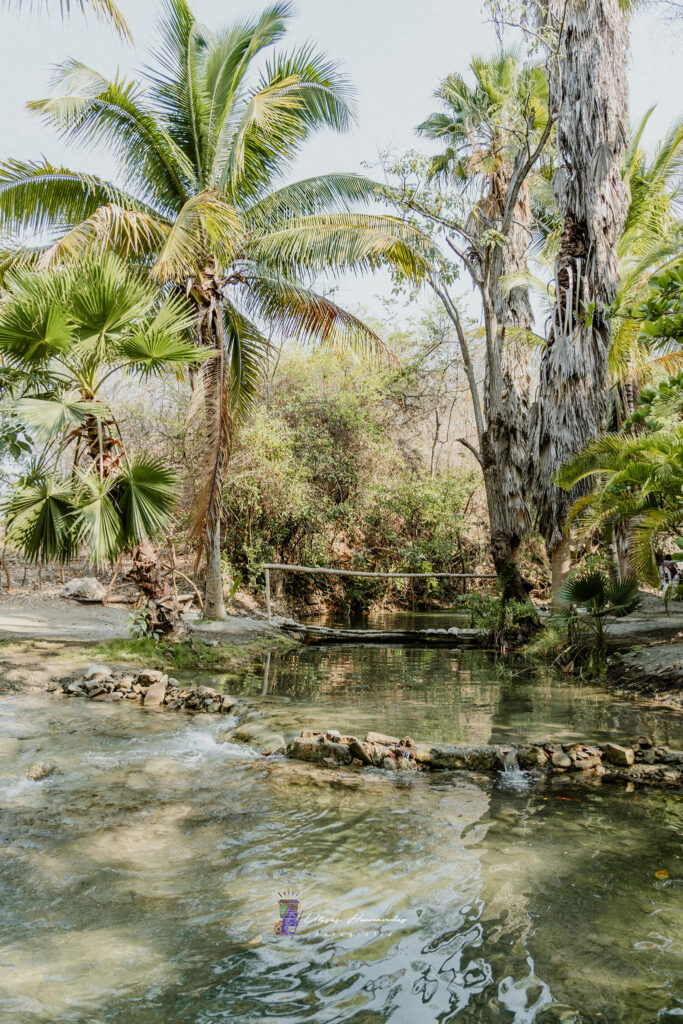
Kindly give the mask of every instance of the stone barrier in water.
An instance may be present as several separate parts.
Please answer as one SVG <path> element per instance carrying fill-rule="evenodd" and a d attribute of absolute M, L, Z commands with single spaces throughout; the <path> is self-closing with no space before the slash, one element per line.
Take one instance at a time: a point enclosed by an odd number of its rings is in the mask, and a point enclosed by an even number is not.
<path fill-rule="evenodd" d="M 319 764 L 326 767 L 350 766 L 358 769 L 370 767 L 391 771 L 462 770 L 488 773 L 516 768 L 553 774 L 578 773 L 580 777 L 596 777 L 664 786 L 680 786 L 683 782 L 683 752 L 656 745 L 643 737 L 628 747 L 608 742 L 603 744 L 536 742 L 523 745 L 508 744 L 468 746 L 418 744 L 409 737 L 399 738 L 369 731 L 363 740 L 353 736 L 344 736 L 334 730 L 319 732 L 304 730 L 287 745 L 287 757 Z"/>
<path fill-rule="evenodd" d="M 185 710 L 199 712 L 234 714 L 246 704 L 244 702 L 206 686 L 183 688 L 178 680 L 160 670 L 146 669 L 130 674 L 115 672 L 107 666 L 91 665 L 80 678 L 68 678 L 47 687 L 50 692 L 59 692 L 68 697 L 79 697 L 101 701 L 117 701 L 128 700 L 149 707 L 165 706 L 173 710 Z"/>

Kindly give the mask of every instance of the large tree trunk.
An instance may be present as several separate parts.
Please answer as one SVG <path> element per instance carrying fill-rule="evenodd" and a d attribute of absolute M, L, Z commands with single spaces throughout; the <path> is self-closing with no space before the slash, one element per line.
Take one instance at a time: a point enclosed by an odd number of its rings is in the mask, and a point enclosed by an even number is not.
<path fill-rule="evenodd" d="M 584 490 L 580 484 L 567 494 L 552 483 L 558 469 L 589 441 L 603 432 L 609 393 L 607 356 L 611 333 L 607 309 L 615 298 L 618 282 L 616 246 L 625 222 L 627 200 L 620 170 L 628 133 L 627 90 L 628 29 L 617 0 L 546 0 L 546 14 L 552 26 L 564 22 L 565 42 L 560 60 L 553 63 L 550 79 L 551 106 L 559 110 L 557 129 L 558 167 L 555 178 L 556 197 L 563 220 L 563 235 L 555 267 L 556 303 L 551 327 L 541 361 L 538 398 L 532 413 L 529 476 L 538 511 L 538 521 L 550 558 L 562 544 L 566 555 L 564 530 L 569 507 Z M 565 576 L 566 557 L 553 560 L 563 565 L 561 576 Z"/>
<path fill-rule="evenodd" d="M 517 562 L 519 545 L 531 528 L 531 520 L 525 497 L 525 477 L 528 443 L 528 415 L 530 400 L 529 350 L 524 333 L 530 329 L 533 319 L 527 288 L 517 286 L 508 292 L 501 287 L 501 276 L 526 270 L 531 214 L 528 190 L 524 184 L 517 203 L 514 222 L 504 249 L 492 254 L 490 272 L 490 302 L 486 317 L 491 325 L 490 350 L 487 355 L 484 401 L 486 427 L 481 442 L 481 453 L 490 523 L 492 559 L 501 582 L 503 597 L 527 600 L 530 587 L 522 577 Z M 499 195 L 498 204 L 501 215 L 509 180 L 501 171 L 501 180 L 495 183 Z"/>

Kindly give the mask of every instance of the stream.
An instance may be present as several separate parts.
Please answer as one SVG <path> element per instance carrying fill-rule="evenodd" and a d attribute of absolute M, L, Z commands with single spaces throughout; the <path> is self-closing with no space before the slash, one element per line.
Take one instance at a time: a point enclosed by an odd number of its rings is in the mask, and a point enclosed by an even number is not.
<path fill-rule="evenodd" d="M 486 780 L 455 773 L 421 774 L 321 770 L 280 757 L 264 758 L 226 736 L 230 722 L 225 716 L 197 715 L 40 695 L 9 695 L 0 699 L 0 1020 L 6 1024 L 213 1024 L 217 1022 L 391 1024 L 679 1024 L 683 1019 L 683 920 L 681 844 L 683 801 L 679 792 L 611 785 L 576 785 L 567 775 L 543 784 L 517 770 Z M 204 673 L 206 683 L 249 698 L 288 736 L 304 724 L 356 732 L 377 729 L 422 740 L 480 742 L 543 739 L 633 740 L 645 734 L 679 749 L 683 744 L 683 718 L 519 665 L 503 668 L 480 651 L 371 647 L 307 648 L 268 658 L 230 677 Z M 303 914 L 295 935 L 277 935 L 278 892 L 297 892 Z M 25 773 L 37 761 L 53 761 L 57 771 L 38 783 Z"/>

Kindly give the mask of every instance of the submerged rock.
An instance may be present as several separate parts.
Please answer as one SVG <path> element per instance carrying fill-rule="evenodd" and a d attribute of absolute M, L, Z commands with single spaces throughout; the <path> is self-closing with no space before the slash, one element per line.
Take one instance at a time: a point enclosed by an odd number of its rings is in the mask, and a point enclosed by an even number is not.
<path fill-rule="evenodd" d="M 26 775 L 27 779 L 34 781 L 39 781 L 51 775 L 56 769 L 56 765 L 51 762 L 38 762 L 30 767 Z"/>

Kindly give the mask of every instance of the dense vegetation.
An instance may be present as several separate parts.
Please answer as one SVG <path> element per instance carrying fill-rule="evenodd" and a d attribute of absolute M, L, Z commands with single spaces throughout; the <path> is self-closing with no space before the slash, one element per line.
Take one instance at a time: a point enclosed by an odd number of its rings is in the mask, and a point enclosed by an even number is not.
<path fill-rule="evenodd" d="M 527 558 L 539 530 L 545 543 L 557 594 L 585 545 L 612 544 L 623 582 L 635 571 L 654 582 L 658 543 L 680 529 L 681 226 L 679 210 L 683 131 L 676 125 L 650 158 L 640 146 L 647 117 L 629 133 L 627 87 L 628 5 L 598 0 L 600 32 L 578 10 L 569 30 L 560 0 L 542 5 L 541 30 L 525 55 L 504 49 L 446 77 L 417 132 L 437 152 L 385 157 L 385 183 L 337 172 L 291 183 L 288 170 L 307 138 L 320 129 L 349 130 L 354 114 L 346 81 L 327 56 L 310 48 L 281 52 L 291 8 L 278 2 L 253 20 L 216 31 L 200 26 L 184 0 L 164 0 L 159 39 L 139 80 L 110 80 L 71 60 L 57 72 L 64 93 L 29 105 L 68 142 L 108 148 L 118 163 L 117 182 L 39 162 L 7 161 L 0 169 L 0 222 L 7 241 L 2 259 L 3 442 L 24 471 L 7 503 L 7 540 L 32 560 L 66 560 L 86 541 L 96 561 L 145 554 L 147 597 L 163 596 L 152 544 L 171 537 L 204 555 L 207 615 L 224 616 L 224 591 L 240 581 L 258 590 L 268 559 L 395 571 L 465 570 L 485 567 L 481 545 L 486 524 L 489 559 L 498 577 L 501 624 L 515 601 L 523 620 L 529 591 L 544 579 Z M 388 266 L 398 292 L 430 291 L 435 305 L 421 323 L 370 325 L 314 285 L 317 276 L 371 271 Z M 369 582 L 333 588 L 328 596 L 348 607 L 454 599 L 454 584 Z M 127 313 L 98 281 L 114 269 L 142 295 Z M 535 331 L 531 291 L 540 286 L 549 305 L 545 332 Z M 292 580 L 287 593 L 300 601 L 313 598 L 310 581 Z M 474 287 L 476 323 L 463 301 L 462 276 Z M 125 31 L 112 4 L 90 4 Z"/>

